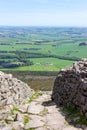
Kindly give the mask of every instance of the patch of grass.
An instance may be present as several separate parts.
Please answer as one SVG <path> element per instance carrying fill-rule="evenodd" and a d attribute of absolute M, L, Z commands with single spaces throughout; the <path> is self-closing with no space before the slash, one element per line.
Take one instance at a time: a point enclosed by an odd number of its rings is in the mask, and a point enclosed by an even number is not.
<path fill-rule="evenodd" d="M 14 111 L 19 111 L 18 107 L 15 106 L 11 109 L 10 114 L 10 115 L 14 115 Z"/>
<path fill-rule="evenodd" d="M 33 93 L 29 100 L 23 102 L 23 104 L 31 103 L 32 101 L 42 95 L 42 93 L 41 93 L 37 91 L 35 93 L 34 91 L 34 95 Z"/>
<path fill-rule="evenodd" d="M 31 29 L 31 27 L 27 28 L 27 29 L 23 27 L 24 28 L 17 28 L 13 27 L 13 29 L 9 28 L 8 29 L 4 28 L 3 27 L 0 31 L 0 60 L 4 61 L 17 62 L 21 62 L 22 56 L 29 64 L 29 60 L 33 61 L 34 65 L 30 66 L 26 66 L 25 63 L 23 66 L 15 68 L 9 68 L 9 70 L 22 71 L 45 71 L 58 71 L 62 68 L 63 68 L 72 64 L 72 61 L 67 60 L 66 61 L 64 57 L 68 57 L 69 59 L 76 58 L 83 58 L 87 57 L 87 46 L 79 46 L 79 43 L 83 42 L 87 42 L 87 36 L 86 38 L 87 32 L 87 28 L 64 28 L 40 28 L 40 29 L 35 27 Z M 8 70 L 8 68 L 4 68 L 4 66 L 1 67 L 0 70 Z M 60 58 L 62 57 L 62 59 L 58 59 L 54 57 L 56 56 Z M 15 36 L 12 35 L 16 34 L 15 35 Z M 9 37 L 8 35 L 9 33 Z M 4 55 L 4 59 L 3 57 Z"/>
<path fill-rule="evenodd" d="M 42 95 L 42 93 L 36 91 L 30 98 L 29 102 L 31 102 L 35 99 Z"/>
<path fill-rule="evenodd" d="M 80 119 L 78 120 L 78 124 L 85 125 L 87 125 L 87 118 L 85 116 L 81 115 L 80 114 Z"/>
<path fill-rule="evenodd" d="M 15 128 L 12 128 L 12 130 L 15 130 Z"/>
<path fill-rule="evenodd" d="M 13 107 L 13 111 L 19 111 L 19 108 L 15 106 Z"/>
<path fill-rule="evenodd" d="M 29 121 L 30 120 L 28 116 L 24 116 L 24 125 L 26 125 Z"/>
<path fill-rule="evenodd" d="M 4 121 L 6 124 L 10 124 L 9 123 L 7 119 L 4 119 Z"/>
<path fill-rule="evenodd" d="M 69 115 L 75 114 L 79 113 L 79 108 L 78 110 L 75 106 L 71 105 L 73 106 L 64 106 L 63 111 L 69 113 Z"/>
<path fill-rule="evenodd" d="M 66 121 L 63 123 L 67 126 L 69 126 L 69 123 Z"/>
<path fill-rule="evenodd" d="M 14 113 L 13 109 L 11 109 L 10 114 L 10 115 L 14 115 Z"/>
<path fill-rule="evenodd" d="M 77 108 L 73 106 L 64 106 L 63 110 L 61 111 L 64 113 L 66 113 L 66 120 L 70 119 L 72 121 L 70 122 L 74 124 L 87 125 L 87 118 L 83 115 L 81 115 L 80 110 Z M 76 120 L 76 118 L 77 118 L 77 119 Z"/>

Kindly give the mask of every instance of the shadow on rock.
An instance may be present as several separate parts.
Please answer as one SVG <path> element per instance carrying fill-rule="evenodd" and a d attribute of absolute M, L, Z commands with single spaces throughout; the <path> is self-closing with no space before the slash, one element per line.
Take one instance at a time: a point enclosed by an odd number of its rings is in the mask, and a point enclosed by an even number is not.
<path fill-rule="evenodd" d="M 47 101 L 46 101 L 41 104 L 44 106 L 52 106 L 56 105 L 55 102 L 54 102 L 51 100 Z"/>

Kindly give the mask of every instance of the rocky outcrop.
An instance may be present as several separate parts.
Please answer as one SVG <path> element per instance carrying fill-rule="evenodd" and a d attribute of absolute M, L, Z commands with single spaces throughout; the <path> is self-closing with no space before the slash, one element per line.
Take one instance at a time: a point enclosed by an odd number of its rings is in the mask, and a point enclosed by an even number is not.
<path fill-rule="evenodd" d="M 83 59 L 80 61 L 75 63 L 70 67 L 64 70 L 61 70 L 58 74 L 55 81 L 52 95 L 52 99 L 59 105 L 73 105 L 80 108 L 81 112 L 87 117 L 87 59 Z"/>
<path fill-rule="evenodd" d="M 21 81 L 15 78 L 13 78 L 11 74 L 6 74 L 0 71 L 0 107 L 7 105 L 18 105 L 22 104 L 25 100 L 29 99 L 33 92 L 32 88 L 31 90 L 30 87 L 28 85 Z"/>

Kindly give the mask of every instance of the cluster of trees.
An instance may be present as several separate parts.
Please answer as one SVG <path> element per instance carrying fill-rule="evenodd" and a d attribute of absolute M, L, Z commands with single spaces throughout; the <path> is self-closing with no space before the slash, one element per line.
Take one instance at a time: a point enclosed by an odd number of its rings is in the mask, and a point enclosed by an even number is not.
<path fill-rule="evenodd" d="M 3 68 L 1 67 L 6 68 L 14 68 L 22 66 L 26 66 L 33 65 L 33 62 L 29 60 L 30 61 L 24 60 L 23 60 L 20 62 L 13 62 L 9 61 L 11 62 L 7 61 L 2 61 L 4 60 L 0 61 L 0 67 Z"/>
<path fill-rule="evenodd" d="M 87 46 L 87 42 L 82 42 L 78 45 L 81 46 Z"/>
<path fill-rule="evenodd" d="M 9 68 L 13 68 L 23 66 L 29 66 L 35 64 L 30 60 L 28 59 L 31 58 L 56 58 L 66 60 L 76 61 L 80 60 L 80 58 L 74 57 L 62 56 L 54 55 L 50 53 L 49 54 L 45 54 L 34 52 L 30 52 L 20 51 L 12 51 L 9 55 L 9 53 L 2 55 L 4 54 L 0 55 L 0 57 L 1 59 L 5 59 L 0 61 L 0 67 Z M 6 51 L 3 51 L 3 53 L 6 53 Z M 14 55 L 12 55 L 13 53 L 14 52 Z M 8 59 L 10 60 L 7 60 Z"/>
<path fill-rule="evenodd" d="M 15 53 L 13 56 L 11 52 L 10 54 L 8 53 L 6 54 L 6 50 L 5 52 L 2 53 L 5 53 L 5 54 L 1 54 L 0 57 L 1 61 L 0 59 L 0 67 L 9 68 L 13 68 L 23 66 L 28 66 L 33 65 L 33 62 L 31 60 L 27 59 L 25 54 L 20 52 L 19 50 L 19 52 L 15 52 Z M 3 61 L 3 59 L 4 59 L 4 60 Z"/>

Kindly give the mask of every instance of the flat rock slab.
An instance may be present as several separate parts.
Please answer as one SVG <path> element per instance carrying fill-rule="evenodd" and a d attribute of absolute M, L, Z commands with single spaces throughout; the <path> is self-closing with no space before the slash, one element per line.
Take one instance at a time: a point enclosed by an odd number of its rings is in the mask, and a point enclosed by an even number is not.
<path fill-rule="evenodd" d="M 51 96 L 47 94 L 43 94 L 42 96 L 36 99 L 33 100 L 36 101 L 40 103 L 47 101 L 51 99 Z"/>
<path fill-rule="evenodd" d="M 45 108 L 47 109 L 48 113 L 52 114 L 53 113 L 58 113 L 59 109 L 55 107 L 57 106 L 55 105 L 51 106 L 46 106 Z"/>
<path fill-rule="evenodd" d="M 50 128 L 54 128 L 55 126 L 55 130 L 61 128 L 65 127 L 64 126 L 65 119 L 61 114 L 57 113 L 52 113 L 54 114 L 47 114 L 46 119 L 47 121 L 46 125 L 50 127 Z"/>
<path fill-rule="evenodd" d="M 34 102 L 30 103 L 30 104 L 28 108 L 27 112 L 33 114 L 39 114 L 44 110 L 44 106 L 43 106 L 37 102 Z"/>
<path fill-rule="evenodd" d="M 30 104 L 26 104 L 19 106 L 19 111 L 23 112 L 23 113 L 27 112 L 29 105 Z"/>
<path fill-rule="evenodd" d="M 12 127 L 9 125 L 2 125 L 1 127 L 0 125 L 0 130 L 12 130 Z"/>
<path fill-rule="evenodd" d="M 46 126 L 44 126 L 42 127 L 37 128 L 34 130 L 48 130 Z"/>
<path fill-rule="evenodd" d="M 83 130 L 81 128 L 69 127 L 71 126 L 65 128 L 62 130 Z"/>
<path fill-rule="evenodd" d="M 43 117 L 35 115 L 30 115 L 30 121 L 26 124 L 25 129 L 34 128 L 43 127 L 45 124 L 45 119 Z"/>

